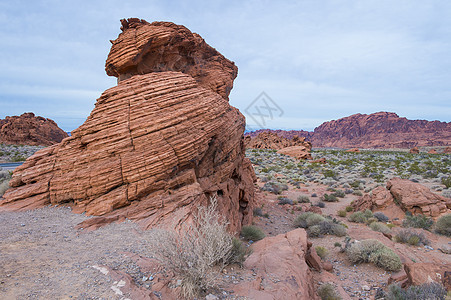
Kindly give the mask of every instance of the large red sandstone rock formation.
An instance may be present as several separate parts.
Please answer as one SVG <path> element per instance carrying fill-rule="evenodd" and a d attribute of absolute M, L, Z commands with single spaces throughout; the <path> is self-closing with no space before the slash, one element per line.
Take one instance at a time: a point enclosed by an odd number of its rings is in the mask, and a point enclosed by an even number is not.
<path fill-rule="evenodd" d="M 426 146 L 446 146 L 451 145 L 451 122 L 446 122 L 419 120 L 409 120 L 405 118 L 400 118 L 397 114 L 389 112 L 378 112 L 369 115 L 363 114 L 356 114 L 336 120 L 323 123 L 312 132 L 302 131 L 260 130 L 263 131 L 275 132 L 283 137 L 302 136 L 312 143 L 314 147 L 360 148 L 408 148 Z M 245 134 L 253 137 L 256 133 Z"/>
<path fill-rule="evenodd" d="M 249 297 L 253 299 L 319 299 L 314 289 L 314 284 L 311 271 L 310 271 L 306 261 L 309 250 L 306 232 L 304 229 L 297 229 L 287 233 L 278 235 L 273 237 L 267 237 L 262 240 L 255 243 L 252 247 L 253 252 L 246 260 L 244 264 L 247 269 L 252 269 L 256 275 L 253 281 L 241 283 L 233 287 L 236 295 Z M 268 274 L 270 274 L 271 280 L 267 280 Z"/>
<path fill-rule="evenodd" d="M 106 65 L 107 72 L 120 78 L 118 85 L 105 91 L 97 101 L 95 108 L 82 126 L 72 132 L 72 136 L 60 143 L 37 152 L 15 171 L 10 184 L 13 188 L 6 192 L 0 204 L 0 210 L 22 210 L 51 204 L 72 203 L 75 211 L 101 217 L 90 219 L 80 226 L 85 228 L 127 218 L 138 221 L 146 228 L 156 224 L 180 225 L 189 218 L 198 205 L 206 205 L 210 196 L 218 197 L 218 209 L 227 219 L 233 232 L 252 221 L 254 190 L 253 181 L 255 175 L 249 161 L 245 156 L 243 137 L 245 119 L 237 109 L 229 105 L 227 98 L 237 71 L 235 65 L 205 43 L 197 34 L 193 34 L 185 27 L 165 22 L 148 23 L 138 19 L 122 20 L 123 31 L 113 43 Z"/>
<path fill-rule="evenodd" d="M 365 195 L 353 203 L 354 210 L 362 210 L 369 209 L 375 211 L 382 211 L 387 214 L 390 218 L 399 217 L 400 212 L 409 212 L 413 214 L 424 214 L 428 216 L 436 217 L 444 213 L 450 212 L 451 208 L 451 199 L 438 195 L 430 191 L 430 189 L 418 183 L 415 183 L 409 180 L 395 177 L 388 181 L 386 188 L 382 187 L 378 187 L 373 190 L 371 195 Z"/>
<path fill-rule="evenodd" d="M 50 119 L 38 116 L 37 118 L 33 113 L 25 113 L 20 116 L 7 117 L 4 119 L 0 119 L 0 143 L 11 144 L 37 145 L 48 146 L 61 142 L 68 134 L 58 127 L 56 123 Z"/>

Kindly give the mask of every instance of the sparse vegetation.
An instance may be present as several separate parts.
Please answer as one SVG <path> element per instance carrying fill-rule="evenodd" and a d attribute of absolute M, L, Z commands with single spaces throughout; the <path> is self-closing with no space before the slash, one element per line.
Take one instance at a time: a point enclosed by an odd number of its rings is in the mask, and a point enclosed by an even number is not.
<path fill-rule="evenodd" d="M 239 240 L 234 239 L 226 230 L 227 224 L 216 212 L 216 199 L 212 197 L 210 207 L 199 207 L 198 214 L 194 216 L 193 224 L 188 226 L 182 231 L 158 229 L 153 232 L 151 236 L 150 247 L 155 257 L 168 269 L 174 273 L 175 278 L 181 281 L 181 296 L 185 298 L 193 298 L 216 286 L 216 280 L 217 274 L 214 270 L 213 266 L 222 266 L 236 262 L 242 262 L 249 253 Z"/>
<path fill-rule="evenodd" d="M 392 300 L 410 300 L 417 299 L 440 300 L 444 300 L 447 294 L 446 290 L 442 284 L 435 282 L 427 283 L 417 286 L 411 286 L 403 290 L 398 284 L 393 284 L 388 287 L 388 292 L 385 299 Z"/>
<path fill-rule="evenodd" d="M 323 201 L 330 202 L 338 202 L 338 198 L 333 194 L 324 194 L 322 198 Z"/>
<path fill-rule="evenodd" d="M 254 225 L 250 225 L 248 226 L 243 226 L 241 231 L 241 235 L 244 239 L 249 240 L 257 241 L 262 239 L 266 236 L 265 235 L 262 230 L 258 227 Z"/>
<path fill-rule="evenodd" d="M 346 217 L 347 213 L 345 210 L 339 210 L 337 213 L 338 216 L 342 217 Z"/>
<path fill-rule="evenodd" d="M 367 223 L 368 219 L 372 218 L 373 216 L 372 212 L 369 210 L 364 211 L 366 212 L 358 211 L 351 214 L 348 220 L 352 222 L 359 223 Z"/>
<path fill-rule="evenodd" d="M 328 250 L 324 247 L 320 246 L 316 246 L 315 249 L 316 252 L 321 259 L 324 259 L 328 254 Z"/>
<path fill-rule="evenodd" d="M 402 263 L 398 255 L 392 250 L 380 242 L 376 240 L 372 239 L 368 239 L 352 244 L 346 251 L 348 258 L 354 263 L 362 263 L 369 262 L 388 271 L 398 271 L 402 267 Z"/>
<path fill-rule="evenodd" d="M 388 222 L 389 220 L 389 219 L 384 213 L 380 212 L 376 212 L 372 215 L 380 222 Z"/>
<path fill-rule="evenodd" d="M 299 203 L 310 203 L 310 200 L 308 196 L 304 195 L 302 195 L 298 196 L 298 199 L 297 199 Z"/>
<path fill-rule="evenodd" d="M 451 176 L 447 176 L 449 177 L 442 177 L 441 179 L 441 183 L 447 187 L 445 188 L 449 189 L 451 186 Z"/>
<path fill-rule="evenodd" d="M 451 236 L 451 214 L 447 214 L 439 218 L 436 223 L 435 227 L 435 231 L 440 234 L 446 235 L 447 236 Z"/>
<path fill-rule="evenodd" d="M 337 292 L 335 287 L 333 284 L 329 283 L 324 283 L 326 284 L 322 284 L 318 289 L 317 292 L 319 296 L 322 300 L 340 300 L 342 299 L 338 292 Z"/>
<path fill-rule="evenodd" d="M 294 227 L 306 228 L 308 233 L 310 237 L 319 237 L 323 235 L 331 235 L 342 236 L 346 235 L 346 228 L 340 223 L 335 220 L 332 220 L 311 212 L 305 212 L 298 216 L 294 221 Z"/>
<path fill-rule="evenodd" d="M 9 182 L 11 178 L 11 174 L 9 171 L 3 170 L 0 169 L 0 198 L 5 193 L 8 188 L 9 190 Z"/>
<path fill-rule="evenodd" d="M 403 220 L 402 225 L 403 227 L 410 228 L 408 227 L 415 228 L 421 228 L 427 230 L 431 228 L 433 224 L 433 220 L 430 218 L 424 215 L 416 215 L 414 216 L 410 214 L 406 214 L 406 219 Z"/>
<path fill-rule="evenodd" d="M 430 242 L 425 236 L 423 233 L 414 231 L 415 230 L 407 229 L 403 229 L 393 238 L 396 242 L 408 244 L 416 246 L 417 245 L 428 245 Z"/>
<path fill-rule="evenodd" d="M 378 222 L 372 222 L 374 223 L 370 223 L 369 226 L 373 231 L 375 231 L 388 234 L 389 232 L 390 234 L 390 228 L 385 225 L 385 224 Z"/>

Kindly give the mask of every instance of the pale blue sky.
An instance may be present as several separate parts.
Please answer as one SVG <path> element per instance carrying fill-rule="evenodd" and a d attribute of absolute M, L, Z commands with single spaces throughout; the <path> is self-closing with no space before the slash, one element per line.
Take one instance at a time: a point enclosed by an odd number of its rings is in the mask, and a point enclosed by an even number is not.
<path fill-rule="evenodd" d="M 263 90 L 284 111 L 283 115 L 266 122 L 267 127 L 273 128 L 310 130 L 324 122 L 357 113 L 370 113 L 380 111 L 390 111 L 411 119 L 450 121 L 451 111 L 451 1 L 380 0 L 281 1 L 86 1 L 22 1 L 0 0 L 0 70 L 0 118 L 29 111 L 53 119 L 65 130 L 70 131 L 82 124 L 94 106 L 95 100 L 106 89 L 116 84 L 116 79 L 105 74 L 104 65 L 110 46 L 109 40 L 118 37 L 121 18 L 138 17 L 150 21 L 163 20 L 181 24 L 198 33 L 209 43 L 237 65 L 239 72 L 229 102 L 243 111 Z"/>

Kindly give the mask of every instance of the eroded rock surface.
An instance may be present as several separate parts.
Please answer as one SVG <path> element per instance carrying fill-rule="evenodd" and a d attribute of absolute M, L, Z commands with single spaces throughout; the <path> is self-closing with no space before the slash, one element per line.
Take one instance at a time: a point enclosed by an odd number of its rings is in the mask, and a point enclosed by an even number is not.
<path fill-rule="evenodd" d="M 234 286 L 235 294 L 239 296 L 244 296 L 255 299 L 319 299 L 314 289 L 314 284 L 312 275 L 306 262 L 306 258 L 308 250 L 307 234 L 304 229 L 297 229 L 287 233 L 278 235 L 273 237 L 267 237 L 262 240 L 257 242 L 252 246 L 253 252 L 245 261 L 244 266 L 248 269 L 253 269 L 256 275 L 254 281 L 239 284 Z"/>
<path fill-rule="evenodd" d="M 278 153 L 286 155 L 293 157 L 297 159 L 305 160 L 308 159 L 312 159 L 312 156 L 310 152 L 310 148 L 308 148 L 304 146 L 291 146 L 289 147 L 283 148 L 277 151 Z"/>
<path fill-rule="evenodd" d="M 36 117 L 34 113 L 25 113 L 20 116 L 10 116 L 0 120 L 0 143 L 7 144 L 39 145 L 48 146 L 59 143 L 69 135 L 58 127 L 54 121 L 50 119 L 38 116 Z"/>
<path fill-rule="evenodd" d="M 398 217 L 405 212 L 409 212 L 413 214 L 424 214 L 428 216 L 436 217 L 451 210 L 451 199 L 438 195 L 430 191 L 431 190 L 424 185 L 396 177 L 388 181 L 386 188 L 382 187 L 378 187 L 373 190 L 371 195 L 367 194 L 355 201 L 353 207 L 357 210 L 362 210 L 369 209 L 375 211 L 382 211 L 387 214 L 390 218 Z"/>
<path fill-rule="evenodd" d="M 255 176 L 249 160 L 245 158 L 243 138 L 245 120 L 242 114 L 228 103 L 226 90 L 230 87 L 236 75 L 236 67 L 204 42 L 198 35 L 192 34 L 184 27 L 169 23 L 149 23 L 130 19 L 123 22 L 123 32 L 114 43 L 107 62 L 107 72 L 120 76 L 125 75 L 116 86 L 105 91 L 97 101 L 95 108 L 85 122 L 61 143 L 41 150 L 16 169 L 10 184 L 13 188 L 6 192 L 0 206 L 0 210 L 21 210 L 52 204 L 71 203 L 75 211 L 101 217 L 90 219 L 81 227 L 96 227 L 112 221 L 128 219 L 140 221 L 145 229 L 157 224 L 179 225 L 190 218 L 197 205 L 206 205 L 210 196 L 218 197 L 218 208 L 230 224 L 230 230 L 235 231 L 251 221 L 254 192 L 253 180 Z M 193 54 L 205 57 L 212 57 L 213 62 L 209 65 L 208 60 L 194 61 L 192 68 L 184 69 L 185 63 L 174 63 L 182 58 L 189 60 Z M 201 80 L 191 70 L 204 70 L 205 77 Z M 157 62 L 161 69 L 149 68 L 151 60 Z M 175 49 L 183 51 L 174 56 L 168 56 Z M 134 72 L 153 72 L 137 76 Z M 221 80 L 213 74 L 222 74 Z"/>

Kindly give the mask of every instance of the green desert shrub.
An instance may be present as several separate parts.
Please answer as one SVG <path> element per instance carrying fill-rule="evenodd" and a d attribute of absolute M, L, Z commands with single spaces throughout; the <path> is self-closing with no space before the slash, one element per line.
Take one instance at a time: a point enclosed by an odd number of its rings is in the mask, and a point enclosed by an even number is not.
<path fill-rule="evenodd" d="M 349 212 L 353 211 L 353 207 L 351 206 L 346 206 L 345 210 L 347 211 L 345 212 Z"/>
<path fill-rule="evenodd" d="M 418 300 L 422 299 L 435 300 L 444 300 L 447 294 L 446 290 L 442 284 L 435 282 L 427 283 L 417 286 L 411 286 L 403 290 L 398 284 L 393 284 L 388 287 L 388 292 L 386 296 L 387 300 Z"/>
<path fill-rule="evenodd" d="M 280 205 L 284 205 L 287 204 L 292 205 L 294 204 L 292 200 L 286 197 L 280 197 L 279 200 L 278 204 Z"/>
<path fill-rule="evenodd" d="M 406 219 L 403 220 L 402 225 L 404 227 L 411 228 L 409 227 L 416 228 L 421 228 L 427 230 L 431 228 L 433 224 L 433 220 L 430 218 L 424 215 L 420 214 L 421 215 L 416 215 L 406 214 Z"/>
<path fill-rule="evenodd" d="M 232 264 L 235 263 L 239 264 L 241 266 L 242 264 L 245 260 L 252 252 L 252 250 L 248 247 L 247 247 L 245 243 L 234 237 L 233 236 L 231 254 L 228 263 Z"/>
<path fill-rule="evenodd" d="M 447 176 L 449 177 L 442 177 L 441 180 L 442 184 L 443 184 L 447 187 L 445 188 L 450 188 L 451 186 L 451 176 Z"/>
<path fill-rule="evenodd" d="M 253 216 L 257 216 L 261 217 L 263 216 L 263 212 L 262 209 L 263 208 L 257 207 L 253 209 Z"/>
<path fill-rule="evenodd" d="M 355 212 L 349 216 L 349 221 L 357 223 L 365 223 L 369 220 L 368 219 L 373 217 L 373 215 L 371 211 L 369 210 L 364 211 L 366 212 L 359 211 Z"/>
<path fill-rule="evenodd" d="M 363 193 L 361 191 L 357 190 L 356 189 L 353 193 L 353 195 L 359 196 L 363 196 Z"/>
<path fill-rule="evenodd" d="M 9 185 L 9 180 L 5 180 L 7 181 L 2 181 L 4 182 L 0 183 L 0 197 L 4 195 L 3 194 L 7 191 L 5 190 L 8 190 L 10 186 Z"/>
<path fill-rule="evenodd" d="M 417 245 L 428 245 L 430 242 L 425 236 L 424 234 L 410 229 L 402 229 L 404 230 L 400 230 L 395 236 L 394 239 L 396 242 L 408 244 L 416 246 Z"/>
<path fill-rule="evenodd" d="M 346 210 L 339 210 L 337 213 L 338 216 L 342 217 L 346 217 L 347 214 Z"/>
<path fill-rule="evenodd" d="M 374 231 L 375 231 L 383 233 L 390 233 L 390 228 L 385 225 L 385 224 L 378 222 L 374 222 L 369 225 L 369 227 Z"/>
<path fill-rule="evenodd" d="M 320 286 L 317 291 L 318 295 L 321 299 L 322 300 L 340 300 L 342 299 L 338 292 L 337 291 L 334 285 L 330 283 L 325 283 Z"/>
<path fill-rule="evenodd" d="M 338 198 L 333 194 L 324 194 L 322 198 L 323 201 L 330 202 L 338 202 Z"/>
<path fill-rule="evenodd" d="M 341 190 L 336 190 L 338 191 L 335 191 L 332 195 L 336 197 L 343 198 L 345 197 L 345 192 Z"/>
<path fill-rule="evenodd" d="M 299 195 L 297 199 L 299 203 L 310 203 L 310 200 L 308 196 L 304 195 Z"/>
<path fill-rule="evenodd" d="M 346 235 L 346 229 L 343 225 L 329 220 L 326 220 L 316 225 L 319 226 L 321 236 L 322 235 L 333 235 L 341 237 Z"/>
<path fill-rule="evenodd" d="M 295 218 L 293 225 L 300 228 L 306 228 L 308 233 L 310 237 L 319 237 L 323 235 L 331 235 L 342 236 L 346 235 L 346 229 L 341 223 L 337 223 L 330 219 L 326 219 L 326 218 L 318 214 L 310 212 L 304 212 Z"/>
<path fill-rule="evenodd" d="M 447 236 L 451 236 L 451 214 L 447 214 L 439 218 L 436 223 L 435 227 L 435 231 L 440 234 L 446 235 Z"/>
<path fill-rule="evenodd" d="M 241 235 L 244 239 L 249 240 L 257 241 L 262 239 L 266 236 L 265 235 L 262 230 L 258 227 L 254 225 L 249 225 L 247 226 L 243 226 L 241 231 Z"/>
<path fill-rule="evenodd" d="M 328 250 L 324 247 L 320 246 L 316 246 L 315 248 L 316 252 L 321 259 L 324 259 L 328 254 Z"/>
<path fill-rule="evenodd" d="M 368 239 L 357 243 L 352 244 L 346 251 L 348 257 L 352 263 L 372 263 L 381 268 L 388 271 L 397 271 L 401 269 L 402 263 L 398 255 L 392 250 L 380 242 L 376 240 L 372 239 Z"/>

